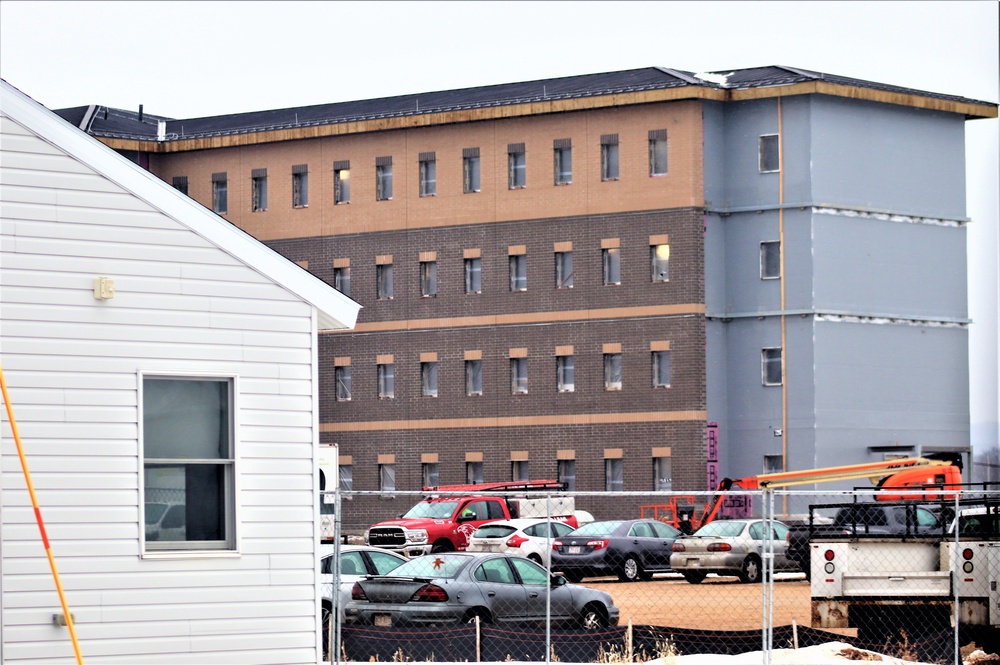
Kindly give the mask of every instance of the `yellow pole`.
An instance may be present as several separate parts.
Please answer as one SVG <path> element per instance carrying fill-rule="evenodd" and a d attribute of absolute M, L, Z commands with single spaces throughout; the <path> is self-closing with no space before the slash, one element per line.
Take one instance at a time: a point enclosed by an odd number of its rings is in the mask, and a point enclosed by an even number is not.
<path fill-rule="evenodd" d="M 13 435 L 38 526 L 60 600 L 73 646 L 77 664 L 84 665 L 72 618 L 65 596 L 47 535 L 21 442 L 1 364 L 0 366 L 0 385 Z"/>

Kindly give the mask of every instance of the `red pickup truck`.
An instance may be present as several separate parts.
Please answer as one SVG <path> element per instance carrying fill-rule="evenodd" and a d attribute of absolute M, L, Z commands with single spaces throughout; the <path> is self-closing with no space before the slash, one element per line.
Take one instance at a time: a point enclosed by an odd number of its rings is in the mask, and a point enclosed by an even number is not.
<path fill-rule="evenodd" d="M 376 523 L 365 532 L 365 542 L 370 545 L 396 551 L 409 557 L 435 552 L 465 550 L 470 536 L 480 525 L 493 521 L 527 517 L 545 517 L 548 510 L 554 519 L 577 527 L 573 497 L 557 496 L 529 498 L 517 495 L 507 496 L 500 492 L 514 493 L 563 490 L 562 484 L 556 481 L 526 481 L 516 482 L 430 487 L 425 487 L 424 492 L 434 492 L 397 519 Z"/>

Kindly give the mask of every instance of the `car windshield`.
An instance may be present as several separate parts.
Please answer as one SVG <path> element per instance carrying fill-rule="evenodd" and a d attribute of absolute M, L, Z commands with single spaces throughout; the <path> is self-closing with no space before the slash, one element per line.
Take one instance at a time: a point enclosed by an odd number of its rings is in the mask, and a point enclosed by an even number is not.
<path fill-rule="evenodd" d="M 446 519 L 452 516 L 459 502 L 457 501 L 422 501 L 414 506 L 402 516 L 405 518 L 417 518 Z"/>
<path fill-rule="evenodd" d="M 497 525 L 491 524 L 480 527 L 473 535 L 473 537 L 480 538 L 500 538 L 508 536 L 516 531 L 516 529 L 509 525 Z"/>
<path fill-rule="evenodd" d="M 738 537 L 745 527 L 745 522 L 737 522 L 721 520 L 711 522 L 697 530 L 693 535 L 696 537 Z"/>
<path fill-rule="evenodd" d="M 602 522 L 592 522 L 577 529 L 570 534 L 574 536 L 588 536 L 607 535 L 616 531 L 623 523 L 623 521 L 606 521 Z"/>
<path fill-rule="evenodd" d="M 444 554 L 429 554 L 412 559 L 391 571 L 392 576 L 407 577 L 446 578 L 454 578 L 462 567 L 469 561 L 470 557 Z"/>

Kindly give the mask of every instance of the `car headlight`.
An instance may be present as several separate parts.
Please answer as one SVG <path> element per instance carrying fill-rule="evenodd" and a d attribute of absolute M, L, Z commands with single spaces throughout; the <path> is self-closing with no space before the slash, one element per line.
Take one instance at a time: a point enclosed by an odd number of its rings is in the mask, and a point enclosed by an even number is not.
<path fill-rule="evenodd" d="M 405 529 L 405 535 L 407 542 L 418 543 L 426 543 L 428 538 L 427 530 L 423 529 Z"/>

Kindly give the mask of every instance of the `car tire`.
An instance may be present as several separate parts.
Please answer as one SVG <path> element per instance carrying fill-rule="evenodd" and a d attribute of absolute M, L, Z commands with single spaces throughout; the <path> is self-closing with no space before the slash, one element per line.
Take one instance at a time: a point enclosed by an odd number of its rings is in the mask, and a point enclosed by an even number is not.
<path fill-rule="evenodd" d="M 702 571 L 683 571 L 682 575 L 687 582 L 691 584 L 699 584 L 705 579 L 707 574 Z"/>
<path fill-rule="evenodd" d="M 538 564 L 539 565 L 544 566 L 544 565 L 541 558 L 539 554 L 531 553 L 527 558 L 532 561 Z"/>
<path fill-rule="evenodd" d="M 591 603 L 586 606 L 581 615 L 579 627 L 585 630 L 592 631 L 605 628 L 609 625 L 607 609 L 599 604 L 595 603 Z"/>
<path fill-rule="evenodd" d="M 624 582 L 632 582 L 639 581 L 644 574 L 643 568 L 637 559 L 634 556 L 630 555 L 626 557 L 617 573 L 619 579 Z"/>
<path fill-rule="evenodd" d="M 477 617 L 481 624 L 488 624 L 493 622 L 489 611 L 484 608 L 475 608 L 468 611 L 463 618 L 463 623 L 470 624 L 475 624 Z"/>
<path fill-rule="evenodd" d="M 758 583 L 762 582 L 763 577 L 763 573 L 761 565 L 761 561 L 758 557 L 751 555 L 746 558 L 741 566 L 739 577 L 740 581 L 746 584 Z"/>
<path fill-rule="evenodd" d="M 454 547 L 453 547 L 451 542 L 447 540 L 441 540 L 434 543 L 431 549 L 431 553 L 449 552 L 454 551 Z"/>

